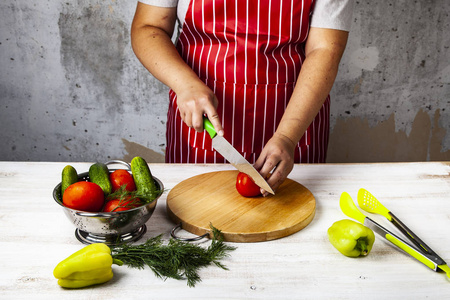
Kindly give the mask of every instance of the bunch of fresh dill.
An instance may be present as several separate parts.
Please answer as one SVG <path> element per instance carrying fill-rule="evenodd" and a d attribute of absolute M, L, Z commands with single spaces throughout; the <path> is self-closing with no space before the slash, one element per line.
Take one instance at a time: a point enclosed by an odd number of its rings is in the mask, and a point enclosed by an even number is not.
<path fill-rule="evenodd" d="M 143 244 L 138 245 L 124 244 L 111 247 L 113 259 L 118 259 L 129 267 L 143 269 L 147 265 L 154 272 L 156 276 L 165 280 L 166 278 L 181 279 L 187 279 L 187 286 L 194 287 L 196 283 L 201 281 L 198 271 L 202 268 L 212 264 L 214 264 L 222 269 L 229 270 L 219 261 L 228 256 L 228 252 L 237 248 L 224 244 L 223 239 L 223 235 L 219 230 L 211 225 L 213 236 L 212 241 L 209 247 L 205 248 L 198 245 L 185 242 L 174 239 L 170 239 L 168 243 L 164 245 L 161 235 L 149 239 Z"/>

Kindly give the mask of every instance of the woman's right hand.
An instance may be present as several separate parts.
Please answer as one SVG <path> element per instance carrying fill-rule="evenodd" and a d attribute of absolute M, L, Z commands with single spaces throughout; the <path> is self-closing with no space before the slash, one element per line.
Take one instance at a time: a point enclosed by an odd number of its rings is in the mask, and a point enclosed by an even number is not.
<path fill-rule="evenodd" d="M 207 117 L 213 125 L 218 135 L 223 136 L 223 130 L 217 110 L 218 102 L 217 98 L 211 89 L 199 80 L 192 80 L 179 90 L 175 91 L 177 95 L 177 104 L 181 119 L 185 122 L 187 126 L 194 128 L 197 132 L 201 132 L 204 130 L 203 125 L 203 115 Z"/>

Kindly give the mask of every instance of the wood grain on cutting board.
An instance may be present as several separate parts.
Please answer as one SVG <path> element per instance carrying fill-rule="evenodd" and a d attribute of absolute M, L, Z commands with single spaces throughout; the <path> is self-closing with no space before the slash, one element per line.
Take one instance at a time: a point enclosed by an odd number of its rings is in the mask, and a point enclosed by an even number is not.
<path fill-rule="evenodd" d="M 239 171 L 221 171 L 197 175 L 181 182 L 171 189 L 167 197 L 167 213 L 174 222 L 182 224 L 182 228 L 196 235 L 201 235 L 211 231 L 210 224 L 222 231 L 226 241 L 237 242 L 258 242 L 276 239 L 290 235 L 302 229 L 310 223 L 314 217 L 315 211 L 315 199 L 312 193 L 298 182 L 288 179 L 277 189 L 276 194 L 263 197 L 246 198 L 240 195 L 235 188 L 236 178 Z"/>

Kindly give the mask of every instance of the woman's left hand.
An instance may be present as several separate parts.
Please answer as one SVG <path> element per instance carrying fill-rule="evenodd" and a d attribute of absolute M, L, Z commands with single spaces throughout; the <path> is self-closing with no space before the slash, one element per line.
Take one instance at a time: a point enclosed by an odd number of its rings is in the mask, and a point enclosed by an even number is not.
<path fill-rule="evenodd" d="M 287 137 L 281 134 L 275 133 L 273 137 L 267 142 L 254 166 L 265 179 L 273 169 L 271 176 L 267 180 L 268 183 L 274 191 L 282 184 L 292 170 L 294 163 L 294 154 L 295 146 L 294 142 Z M 263 196 L 268 195 L 268 191 L 262 191 Z"/>

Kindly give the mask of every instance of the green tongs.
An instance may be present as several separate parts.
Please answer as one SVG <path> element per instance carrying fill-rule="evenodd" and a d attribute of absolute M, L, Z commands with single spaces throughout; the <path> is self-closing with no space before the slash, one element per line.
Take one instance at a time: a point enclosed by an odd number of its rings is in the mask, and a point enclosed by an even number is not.
<path fill-rule="evenodd" d="M 419 261 L 431 269 L 437 272 L 441 270 L 445 272 L 450 279 L 450 268 L 442 258 L 440 257 L 415 234 L 392 213 L 387 209 L 372 195 L 366 189 L 360 189 L 358 193 L 358 203 L 361 208 L 367 212 L 380 214 L 385 217 L 395 225 L 412 243 L 408 242 L 396 235 L 368 217 L 367 217 L 357 208 L 349 194 L 345 192 L 340 196 L 340 206 L 345 215 L 358 221 L 371 229 L 375 232 Z"/>

